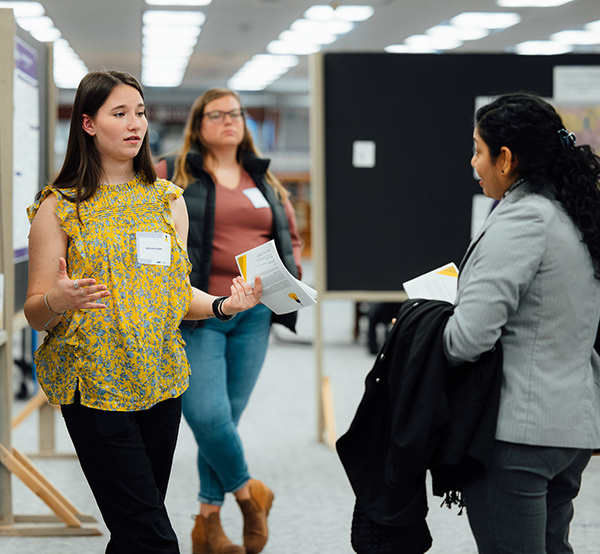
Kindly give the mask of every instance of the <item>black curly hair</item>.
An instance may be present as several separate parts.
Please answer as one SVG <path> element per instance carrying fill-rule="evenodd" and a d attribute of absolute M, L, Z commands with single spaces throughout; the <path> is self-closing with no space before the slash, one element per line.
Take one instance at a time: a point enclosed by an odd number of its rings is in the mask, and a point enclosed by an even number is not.
<path fill-rule="evenodd" d="M 493 160 L 499 155 L 502 146 L 509 148 L 517 160 L 519 176 L 531 183 L 534 191 L 558 199 L 579 230 L 594 262 L 596 278 L 600 279 L 600 159 L 588 145 L 577 146 L 565 133 L 563 121 L 552 105 L 536 95 L 528 93 L 513 93 L 500 96 L 477 111 L 475 121 L 480 136 L 487 146 Z"/>

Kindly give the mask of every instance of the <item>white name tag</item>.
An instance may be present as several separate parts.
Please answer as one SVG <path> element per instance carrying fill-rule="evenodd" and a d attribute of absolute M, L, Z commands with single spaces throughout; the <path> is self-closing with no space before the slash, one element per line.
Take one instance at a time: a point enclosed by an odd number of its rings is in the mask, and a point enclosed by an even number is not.
<path fill-rule="evenodd" d="M 258 209 L 261 208 L 268 208 L 269 204 L 264 196 L 258 188 L 249 188 L 242 191 L 249 199 L 252 203 L 254 207 Z"/>
<path fill-rule="evenodd" d="M 137 259 L 140 264 L 154 265 L 169 266 L 171 262 L 171 237 L 168 233 L 152 232 L 136 232 L 137 254 Z"/>

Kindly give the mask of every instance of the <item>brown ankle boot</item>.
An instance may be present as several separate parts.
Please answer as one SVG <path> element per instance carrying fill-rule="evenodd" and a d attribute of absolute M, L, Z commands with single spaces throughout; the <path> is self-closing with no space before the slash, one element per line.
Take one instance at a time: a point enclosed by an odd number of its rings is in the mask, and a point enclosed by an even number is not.
<path fill-rule="evenodd" d="M 192 532 L 192 550 L 193 554 L 246 554 L 245 548 L 241 546 L 233 544 L 226 536 L 221 525 L 219 512 L 215 512 L 206 517 L 199 515 L 195 517 L 196 522 Z"/>
<path fill-rule="evenodd" d="M 265 485 L 260 481 L 252 479 L 249 481 L 250 493 L 250 498 L 243 500 L 237 500 L 242 512 L 244 521 L 244 544 L 247 554 L 258 554 L 264 547 L 268 538 L 267 518 L 274 498 L 274 493 Z"/>

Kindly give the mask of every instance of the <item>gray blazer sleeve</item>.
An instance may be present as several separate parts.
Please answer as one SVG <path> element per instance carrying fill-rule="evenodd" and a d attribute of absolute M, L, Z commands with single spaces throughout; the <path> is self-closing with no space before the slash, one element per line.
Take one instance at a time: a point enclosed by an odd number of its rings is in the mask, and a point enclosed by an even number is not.
<path fill-rule="evenodd" d="M 461 270 L 455 309 L 444 331 L 444 344 L 448 358 L 453 363 L 476 360 L 482 353 L 491 349 L 500 337 L 505 324 L 517 309 L 521 298 L 536 276 L 546 246 L 545 213 L 530 204 L 521 202 L 516 204 L 496 208 L 497 213 L 493 212 L 481 233 L 478 241 Z"/>

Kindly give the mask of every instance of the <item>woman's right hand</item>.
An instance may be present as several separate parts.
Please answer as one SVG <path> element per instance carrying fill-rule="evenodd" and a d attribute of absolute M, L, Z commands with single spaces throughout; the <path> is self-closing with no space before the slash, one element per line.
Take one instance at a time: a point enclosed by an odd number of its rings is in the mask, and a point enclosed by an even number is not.
<path fill-rule="evenodd" d="M 67 274 L 66 269 L 67 266 L 65 258 L 60 257 L 57 276 L 55 284 L 47 293 L 46 299 L 53 312 L 60 313 L 69 310 L 94 309 L 104 309 L 107 305 L 96 302 L 111 295 L 107 289 L 106 285 L 100 284 L 96 284 L 96 280 L 92 278 L 70 279 Z"/>
<path fill-rule="evenodd" d="M 241 276 L 234 278 L 231 287 L 231 295 L 223 303 L 222 310 L 225 315 L 233 315 L 251 308 L 258 304 L 262 295 L 262 282 L 260 278 L 256 276 L 253 289 Z"/>

